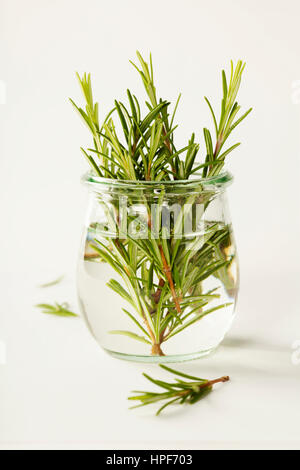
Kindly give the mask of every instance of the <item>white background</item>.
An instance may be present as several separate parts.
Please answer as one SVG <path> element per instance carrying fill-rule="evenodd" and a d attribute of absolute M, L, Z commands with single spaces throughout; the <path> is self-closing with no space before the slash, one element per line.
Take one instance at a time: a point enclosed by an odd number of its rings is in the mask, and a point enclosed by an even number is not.
<path fill-rule="evenodd" d="M 6 344 L 7 363 L 0 366 L 0 441 L 4 447 L 103 447 L 170 446 L 172 441 L 183 447 L 300 446 L 299 366 L 291 365 L 292 344 L 300 337 L 299 292 L 300 232 L 299 210 L 300 90 L 300 4 L 298 0 L 191 1 L 99 0 L 0 0 L 0 91 L 1 265 L 0 340 Z M 225 387 L 196 409 L 174 412 L 159 423 L 146 411 L 144 415 L 127 412 L 125 397 L 128 391 L 139 384 L 142 367 L 110 360 L 97 348 L 81 323 L 42 317 L 33 307 L 37 300 L 70 300 L 76 309 L 74 279 L 80 233 L 85 211 L 86 195 L 78 180 L 87 167 L 78 147 L 90 145 L 90 136 L 66 98 L 82 99 L 74 72 L 92 72 L 94 92 L 103 118 L 116 98 L 124 99 L 127 86 L 142 97 L 142 86 L 128 59 L 134 59 L 136 48 L 146 55 L 152 50 L 158 92 L 164 98 L 175 100 L 179 91 L 184 93 L 177 117 L 180 124 L 179 139 L 183 145 L 192 131 L 196 132 L 203 148 L 202 127 L 212 125 L 203 97 L 207 94 L 218 107 L 221 93 L 220 70 L 240 58 L 247 62 L 239 100 L 245 110 L 253 105 L 254 111 L 235 133 L 235 139 L 243 143 L 229 158 L 228 166 L 236 180 L 228 192 L 241 264 L 241 290 L 237 321 L 226 345 L 213 358 L 186 366 L 186 370 L 211 375 L 233 373 L 234 383 Z M 37 291 L 35 285 L 61 273 L 67 273 L 66 282 L 56 291 Z"/>

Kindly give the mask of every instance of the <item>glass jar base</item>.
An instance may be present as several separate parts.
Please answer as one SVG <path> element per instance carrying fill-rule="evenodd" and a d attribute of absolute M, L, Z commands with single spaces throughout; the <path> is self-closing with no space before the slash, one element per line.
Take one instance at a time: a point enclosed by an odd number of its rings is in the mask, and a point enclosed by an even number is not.
<path fill-rule="evenodd" d="M 158 356 L 136 355 L 121 353 L 112 350 L 104 349 L 109 355 L 113 357 L 118 359 L 132 362 L 143 363 L 159 364 L 174 363 L 178 363 L 190 361 L 200 359 L 214 352 L 217 348 L 217 346 L 207 350 L 203 350 L 195 353 L 174 355 Z"/>

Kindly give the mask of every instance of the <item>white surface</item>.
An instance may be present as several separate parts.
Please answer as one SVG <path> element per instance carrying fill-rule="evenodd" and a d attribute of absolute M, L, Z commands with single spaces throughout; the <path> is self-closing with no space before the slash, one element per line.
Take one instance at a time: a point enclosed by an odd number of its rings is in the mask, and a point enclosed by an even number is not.
<path fill-rule="evenodd" d="M 89 334 L 81 319 L 64 319 L 42 315 L 31 306 L 38 301 L 75 300 L 74 285 L 68 277 L 58 286 L 46 289 L 35 288 L 36 282 L 50 279 L 50 272 L 36 279 L 24 275 L 17 280 L 18 296 L 8 275 L 2 282 L 11 302 L 2 306 L 10 313 L 0 322 L 7 346 L 7 364 L 1 366 L 0 411 L 0 448 L 231 448 L 300 448 L 300 409 L 299 405 L 300 383 L 300 365 L 292 365 L 292 343 L 300 337 L 299 313 L 293 296 L 282 306 L 273 293 L 280 289 L 297 290 L 295 279 L 286 279 L 284 286 L 276 275 L 267 282 L 264 277 L 244 279 L 238 311 L 239 315 L 232 332 L 216 354 L 204 360 L 178 365 L 178 369 L 209 378 L 215 378 L 228 373 L 232 381 L 219 387 L 206 399 L 194 406 L 174 407 L 159 418 L 154 416 L 155 407 L 129 411 L 126 399 L 131 389 L 154 389 L 140 374 L 144 370 L 156 377 L 168 377 L 167 373 L 154 366 L 133 364 L 112 359 L 103 352 Z M 290 319 L 289 325 L 285 324 L 287 312 Z"/>
<path fill-rule="evenodd" d="M 175 447 L 212 448 L 216 447 L 271 446 L 299 447 L 299 388 L 300 366 L 291 365 L 292 344 L 300 338 L 299 296 L 300 234 L 299 203 L 300 86 L 299 33 L 300 4 L 298 0 L 231 0 L 225 1 L 129 0 L 87 0 L 83 3 L 75 0 L 1 0 L 0 5 L 0 134 L 0 165 L 1 217 L 0 248 L 1 266 L 0 341 L 7 344 L 7 365 L 0 365 L 0 439 L 2 447 Z M 140 370 L 152 371 L 157 375 L 159 370 L 119 362 L 108 357 L 97 347 L 80 321 L 43 317 L 31 307 L 37 301 L 76 299 L 72 280 L 52 291 L 38 292 L 34 286 L 63 272 L 74 273 L 85 204 L 84 192 L 79 185 L 79 177 L 86 168 L 78 147 L 91 145 L 88 133 L 67 101 L 68 96 L 81 100 L 74 72 L 92 71 L 95 92 L 103 116 L 117 97 L 124 98 L 127 86 L 144 97 L 138 77 L 128 62 L 138 47 L 145 54 L 152 50 L 159 91 L 162 96 L 174 100 L 180 90 L 184 95 L 178 114 L 179 138 L 184 145 L 191 131 L 196 130 L 203 149 L 202 126 L 212 125 L 203 97 L 206 93 L 217 105 L 220 94 L 220 70 L 231 59 L 242 58 L 248 62 L 239 100 L 244 108 L 254 106 L 253 115 L 236 131 L 235 140 L 244 143 L 230 158 L 229 166 L 236 178 L 229 194 L 242 271 L 242 284 L 238 319 L 231 333 L 232 344 L 227 342 L 212 358 L 184 366 L 185 370 L 211 377 L 225 373 L 232 375 L 232 384 L 226 384 L 197 406 L 172 412 L 158 420 L 152 416 L 153 409 L 129 413 L 125 398 L 131 388 L 145 387 Z"/>

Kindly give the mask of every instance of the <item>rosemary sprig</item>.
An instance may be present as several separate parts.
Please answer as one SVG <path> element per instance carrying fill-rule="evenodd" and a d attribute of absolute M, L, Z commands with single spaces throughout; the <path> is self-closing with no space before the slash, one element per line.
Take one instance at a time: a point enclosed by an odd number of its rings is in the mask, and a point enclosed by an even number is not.
<path fill-rule="evenodd" d="M 222 153 L 221 152 L 224 144 L 232 132 L 247 116 L 252 110 L 252 108 L 248 109 L 242 116 L 235 120 L 236 117 L 241 108 L 236 100 L 237 95 L 240 87 L 242 75 L 246 64 L 239 60 L 235 68 L 231 60 L 231 72 L 229 84 L 227 82 L 226 72 L 223 69 L 222 73 L 223 95 L 221 106 L 221 112 L 219 122 L 217 124 L 217 119 L 209 100 L 206 96 L 205 99 L 211 112 L 214 124 L 216 137 L 216 141 L 214 149 L 213 148 L 212 139 L 210 131 L 206 128 L 203 129 L 207 153 L 206 159 L 205 163 L 209 164 L 203 170 L 203 177 L 216 175 L 220 172 L 224 165 L 225 158 L 229 153 L 240 145 L 240 143 L 236 143 Z"/>
<path fill-rule="evenodd" d="M 145 224 L 149 236 L 145 239 L 134 239 L 129 234 L 124 238 L 112 238 L 103 234 L 101 240 L 96 237 L 94 227 L 90 226 L 91 241 L 89 245 L 93 252 L 85 254 L 85 259 L 108 263 L 114 270 L 119 278 L 108 281 L 108 286 L 124 299 L 134 311 L 123 310 L 139 333 L 116 329 L 111 333 L 123 335 L 151 345 L 152 355 L 164 355 L 162 344 L 208 315 L 227 307 L 230 303 L 209 304 L 220 297 L 218 293 L 219 284 L 210 292 L 203 291 L 203 282 L 211 276 L 220 281 L 229 292 L 231 288 L 230 283 L 223 283 L 234 257 L 223 253 L 223 247 L 231 244 L 231 230 L 229 224 L 207 223 L 204 235 L 188 239 L 176 239 L 176 229 L 187 215 L 192 219 L 193 206 L 197 205 L 196 196 L 183 203 L 182 210 L 177 217 L 167 237 L 161 214 L 164 192 L 162 188 L 158 202 L 160 209 L 154 222 L 149 217 Z M 228 82 L 224 70 L 222 74 L 223 95 L 219 122 L 209 100 L 205 98 L 212 114 L 216 135 L 215 144 L 208 128 L 204 127 L 205 153 L 197 162 L 200 147 L 193 132 L 186 146 L 180 148 L 176 146 L 174 120 L 181 94 L 177 100 L 172 111 L 170 101 L 159 97 L 154 81 L 154 74 L 151 54 L 148 64 L 137 51 L 138 66 L 133 63 L 141 78 L 147 95 L 146 103 L 147 113 L 142 113 L 142 107 L 134 94 L 127 90 L 127 104 L 117 100 L 100 127 L 98 105 L 93 99 L 90 75 L 77 76 L 84 96 L 85 107 L 81 108 L 71 101 L 87 125 L 92 135 L 94 148 L 82 150 L 92 168 L 92 172 L 99 176 L 118 180 L 151 181 L 155 182 L 188 179 L 196 175 L 207 177 L 217 175 L 222 169 L 227 155 L 240 144 L 235 144 L 224 150 L 224 145 L 231 133 L 249 113 L 251 109 L 238 118 L 240 107 L 236 101 L 245 64 L 240 60 L 235 67 L 231 61 L 231 74 Z M 120 220 L 118 208 L 114 206 L 112 215 L 108 206 L 100 198 L 99 202 L 102 206 L 109 221 Z M 200 201 L 206 209 L 210 202 L 210 195 L 203 190 Z M 150 202 L 145 199 L 146 212 L 150 215 Z M 190 214 L 186 214 L 184 206 L 191 207 Z M 152 230 L 158 236 L 152 237 Z"/>
<path fill-rule="evenodd" d="M 54 304 L 37 304 L 36 307 L 40 309 L 41 309 L 42 313 L 47 314 L 54 315 L 62 317 L 78 317 L 78 314 L 75 313 L 71 311 L 68 303 L 59 303 L 55 302 Z"/>
<path fill-rule="evenodd" d="M 138 395 L 131 396 L 127 400 L 140 401 L 140 404 L 139 404 L 130 408 L 135 408 L 163 401 L 165 402 L 158 410 L 155 415 L 159 415 L 167 406 L 174 404 L 182 404 L 186 403 L 193 404 L 197 402 L 203 398 L 213 390 L 213 386 L 218 383 L 223 383 L 231 380 L 227 375 L 213 380 L 202 379 L 198 377 L 188 375 L 168 367 L 164 365 L 160 365 L 160 367 L 171 373 L 189 380 L 190 381 L 177 379 L 172 383 L 154 379 L 143 372 L 144 377 L 148 380 L 164 390 L 165 391 L 160 393 L 156 392 L 134 391 L 131 393 L 138 393 Z"/>
<path fill-rule="evenodd" d="M 203 177 L 216 175 L 222 170 L 226 156 L 241 143 L 236 143 L 221 153 L 222 148 L 233 130 L 238 126 L 252 110 L 252 107 L 237 119 L 237 115 L 241 108 L 236 100 L 245 66 L 242 61 L 238 61 L 236 67 L 231 61 L 231 70 L 229 84 L 224 69 L 222 73 L 223 94 L 219 122 L 209 100 L 205 98 L 211 112 L 215 128 L 216 140 L 214 145 L 210 131 L 206 126 L 203 130 L 206 149 L 206 156 L 203 162 L 196 163 L 199 148 L 199 144 L 195 142 L 195 136 L 193 132 L 186 146 L 177 151 L 174 139 L 174 132 L 177 127 L 173 125 L 181 94 L 179 95 L 170 118 L 169 106 L 170 102 L 157 97 L 157 91 L 154 82 L 154 74 L 151 54 L 148 64 L 137 51 L 138 65 L 131 62 L 139 74 L 143 82 L 148 99 L 145 103 L 149 111 L 143 119 L 141 115 L 141 107 L 136 96 L 127 89 L 128 106 L 115 99 L 114 106 L 105 118 L 101 127 L 99 123 L 99 106 L 93 99 L 90 74 L 77 75 L 85 101 L 85 108 L 78 107 L 71 98 L 71 103 L 77 110 L 92 134 L 94 148 L 86 150 L 81 149 L 95 173 L 108 178 L 121 179 L 162 181 L 172 179 L 187 179 L 200 170 Z M 113 116 L 119 120 L 123 134 L 122 138 L 118 136 Z"/>

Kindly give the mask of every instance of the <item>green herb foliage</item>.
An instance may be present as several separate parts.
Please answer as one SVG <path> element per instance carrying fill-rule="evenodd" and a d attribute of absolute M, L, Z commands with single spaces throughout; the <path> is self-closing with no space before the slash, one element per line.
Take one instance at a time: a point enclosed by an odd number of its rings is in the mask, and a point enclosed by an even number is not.
<path fill-rule="evenodd" d="M 62 275 L 57 278 L 53 280 L 46 283 L 40 284 L 39 287 L 42 288 L 46 288 L 54 286 L 60 283 L 64 279 L 64 275 Z"/>
<path fill-rule="evenodd" d="M 155 415 L 159 415 L 167 406 L 175 404 L 185 404 L 183 403 L 193 404 L 199 401 L 212 391 L 215 384 L 226 382 L 230 380 L 228 376 L 221 377 L 217 379 L 213 380 L 202 379 L 198 377 L 188 375 L 160 364 L 161 367 L 169 372 L 181 377 L 181 379 L 177 379 L 173 382 L 167 382 L 151 378 L 148 374 L 143 373 L 144 377 L 157 386 L 163 389 L 163 392 L 132 391 L 136 394 L 127 399 L 140 402 L 138 405 L 131 407 L 134 408 L 141 407 L 146 405 L 164 402 Z M 182 380 L 183 377 L 186 380 Z"/>
<path fill-rule="evenodd" d="M 231 278 L 228 273 L 234 260 L 234 254 L 229 254 L 232 243 L 230 226 L 213 221 L 207 221 L 204 234 L 178 240 L 176 233 L 185 217 L 192 219 L 193 207 L 200 202 L 206 211 L 214 195 L 207 191 L 200 191 L 189 198 L 181 197 L 182 209 L 173 220 L 173 227 L 167 228 L 163 222 L 162 213 L 165 194 L 163 184 L 161 184 L 158 200 L 158 208 L 155 220 L 150 219 L 150 202 L 141 189 L 141 199 L 147 212 L 145 227 L 148 237 L 136 239 L 127 234 L 125 238 L 108 236 L 103 232 L 98 237 L 94 222 L 89 229 L 92 241 L 88 244 L 94 253 L 86 253 L 85 261 L 107 263 L 115 270 L 117 278 L 108 281 L 108 287 L 118 294 L 128 305 L 123 311 L 131 321 L 135 331 L 114 329 L 110 334 L 119 334 L 151 346 L 152 355 L 164 355 L 161 345 L 207 316 L 231 304 L 222 302 L 219 292 L 220 284 L 210 291 L 204 291 L 203 282 L 211 276 L 220 281 L 228 292 L 232 292 Z M 240 60 L 235 67 L 232 62 L 229 80 L 222 71 L 223 92 L 220 116 L 218 120 L 209 100 L 205 98 L 211 112 L 215 130 L 215 139 L 208 128 L 204 128 L 205 150 L 201 161 L 199 147 L 194 132 L 185 146 L 180 149 L 175 142 L 175 118 L 181 94 L 172 108 L 168 100 L 159 98 L 154 82 L 152 56 L 147 64 L 138 51 L 138 64 L 133 64 L 141 78 L 147 95 L 144 113 L 137 97 L 127 89 L 127 103 L 116 100 L 112 109 L 100 124 L 98 103 L 94 102 L 90 75 L 77 76 L 85 99 L 85 106 L 81 108 L 71 101 L 90 130 L 93 140 L 93 147 L 82 151 L 92 168 L 92 172 L 98 176 L 117 180 L 150 181 L 160 182 L 191 179 L 194 175 L 208 178 L 219 174 L 229 153 L 240 144 L 224 148 L 225 143 L 238 124 L 250 113 L 251 109 L 238 117 L 240 107 L 236 101 L 245 64 Z M 113 212 L 99 196 L 99 201 L 110 221 L 121 220 L 117 204 L 113 205 Z M 158 236 L 152 236 L 153 229 Z M 188 207 L 191 213 L 186 213 Z"/>
<path fill-rule="evenodd" d="M 55 302 L 54 304 L 37 304 L 36 307 L 40 309 L 42 313 L 47 314 L 54 315 L 62 317 L 78 317 L 78 315 L 70 310 L 69 304 L 67 303 L 59 303 Z"/>
<path fill-rule="evenodd" d="M 128 180 L 164 181 L 172 179 L 177 180 L 187 179 L 196 174 L 205 177 L 213 176 L 219 173 L 223 167 L 226 156 L 240 144 L 236 143 L 224 150 L 224 145 L 232 132 L 252 110 L 250 109 L 239 117 L 240 106 L 236 100 L 240 86 L 242 75 L 245 65 L 242 61 L 238 61 L 235 68 L 232 61 L 229 82 L 223 69 L 222 74 L 223 93 L 220 116 L 218 121 L 209 99 L 205 97 L 212 115 L 215 131 L 215 142 L 208 128 L 203 129 L 206 150 L 204 156 L 204 161 L 196 163 L 199 150 L 199 145 L 195 140 L 194 132 L 184 148 L 176 148 L 174 136 L 177 126 L 173 124 L 181 95 L 179 95 L 174 107 L 170 109 L 171 103 L 167 100 L 158 97 L 154 81 L 153 65 L 151 56 L 148 64 L 137 51 L 138 65 L 132 63 L 138 72 L 144 85 L 147 96 L 146 104 L 147 112 L 142 117 L 142 107 L 134 94 L 127 90 L 127 104 L 115 100 L 114 106 L 105 118 L 100 127 L 99 120 L 99 103 L 94 102 L 90 74 L 77 75 L 78 80 L 85 100 L 85 108 L 78 107 L 72 99 L 71 102 L 79 113 L 92 134 L 93 140 L 93 147 L 82 151 L 94 171 L 97 175 L 109 178 Z M 122 131 L 122 136 L 118 136 L 115 123 L 117 119 Z"/>

